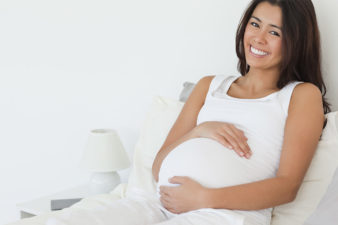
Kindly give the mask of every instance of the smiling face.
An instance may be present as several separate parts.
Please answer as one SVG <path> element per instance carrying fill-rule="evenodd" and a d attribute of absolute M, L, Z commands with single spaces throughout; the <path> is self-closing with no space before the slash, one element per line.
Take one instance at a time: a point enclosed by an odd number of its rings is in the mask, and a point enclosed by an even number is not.
<path fill-rule="evenodd" d="M 282 44 L 282 33 L 281 29 L 282 25 L 282 14 L 281 10 L 279 6 L 274 6 L 267 2 L 259 3 L 253 12 L 251 17 L 247 23 L 244 35 L 244 43 L 245 55 L 246 61 L 250 68 L 269 69 L 278 69 L 281 62 L 282 56 L 281 50 Z"/>

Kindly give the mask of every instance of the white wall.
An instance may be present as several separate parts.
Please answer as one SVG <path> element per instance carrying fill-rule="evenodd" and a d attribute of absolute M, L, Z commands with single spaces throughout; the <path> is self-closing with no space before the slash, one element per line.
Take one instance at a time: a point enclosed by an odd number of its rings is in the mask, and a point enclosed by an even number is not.
<path fill-rule="evenodd" d="M 153 96 L 158 95 L 177 98 L 184 81 L 196 81 L 204 75 L 224 73 L 232 74 L 236 72 L 236 60 L 234 41 L 236 27 L 248 0 L 234 1 L 215 0 L 211 1 L 191 0 L 146 0 L 142 1 L 134 0 L 60 0 L 56 1 L 36 0 L 1 0 L 0 5 L 0 134 L 1 138 L 0 145 L 0 175 L 1 179 L 0 194 L 0 225 L 17 219 L 18 215 L 15 204 L 86 182 L 90 173 L 79 169 L 78 165 L 89 130 L 96 128 L 112 128 L 118 131 L 127 151 L 131 154 L 138 135 L 140 126 Z M 336 41 L 338 34 L 336 27 L 338 2 L 329 0 L 315 0 L 322 34 L 325 70 L 325 80 L 329 89 L 329 96 L 338 96 L 336 71 L 338 70 L 334 55 L 338 49 Z M 123 170 L 124 181 L 130 170 Z M 338 110 L 337 97 L 333 109 Z"/>

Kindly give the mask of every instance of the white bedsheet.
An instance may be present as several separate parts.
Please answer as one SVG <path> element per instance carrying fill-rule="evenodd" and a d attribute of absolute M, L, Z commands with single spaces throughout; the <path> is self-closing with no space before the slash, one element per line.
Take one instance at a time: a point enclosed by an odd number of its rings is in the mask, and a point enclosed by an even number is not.
<path fill-rule="evenodd" d="M 135 189 L 133 193 L 124 198 L 114 201 L 98 204 L 94 207 L 87 208 L 85 207 L 73 207 L 49 218 L 46 223 L 46 225 L 91 225 L 95 224 L 106 225 L 149 225 L 153 224 L 164 225 L 192 225 L 190 224 L 199 225 L 244 225 L 244 216 L 230 210 L 203 209 L 191 212 L 185 213 L 169 218 L 168 215 L 161 210 L 160 203 L 156 195 L 151 195 L 139 190 Z"/>

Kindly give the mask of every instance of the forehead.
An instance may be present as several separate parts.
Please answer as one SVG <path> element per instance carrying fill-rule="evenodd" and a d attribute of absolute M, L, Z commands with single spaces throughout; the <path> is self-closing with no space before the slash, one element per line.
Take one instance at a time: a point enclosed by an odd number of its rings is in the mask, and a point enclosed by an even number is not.
<path fill-rule="evenodd" d="M 260 19 L 262 22 L 263 23 L 273 24 L 278 26 L 282 26 L 282 12 L 279 6 L 270 4 L 269 2 L 260 2 L 262 3 L 258 4 L 252 14 L 252 16 L 254 16 Z"/>

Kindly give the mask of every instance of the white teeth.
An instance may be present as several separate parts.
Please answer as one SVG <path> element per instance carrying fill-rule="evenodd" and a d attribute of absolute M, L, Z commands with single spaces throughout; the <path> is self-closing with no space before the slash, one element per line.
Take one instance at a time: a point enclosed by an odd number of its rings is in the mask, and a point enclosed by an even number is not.
<path fill-rule="evenodd" d="M 263 56 L 269 54 L 266 52 L 264 52 L 254 48 L 251 46 L 251 51 L 255 54 Z"/>

